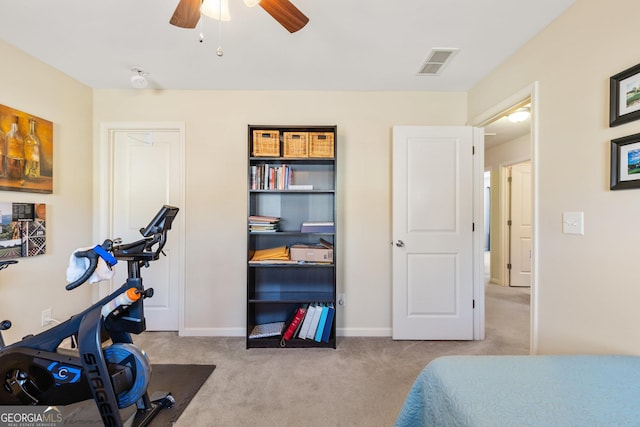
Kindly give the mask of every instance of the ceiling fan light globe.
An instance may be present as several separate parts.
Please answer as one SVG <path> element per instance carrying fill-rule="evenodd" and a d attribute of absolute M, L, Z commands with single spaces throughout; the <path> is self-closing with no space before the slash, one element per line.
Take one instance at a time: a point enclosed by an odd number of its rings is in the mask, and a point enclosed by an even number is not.
<path fill-rule="evenodd" d="M 253 7 L 257 6 L 260 2 L 260 0 L 243 0 L 245 6 L 249 7 Z"/>
<path fill-rule="evenodd" d="M 231 19 L 229 9 L 229 5 L 228 0 L 204 0 L 202 4 L 200 9 L 201 13 L 213 19 L 225 21 L 230 21 Z"/>

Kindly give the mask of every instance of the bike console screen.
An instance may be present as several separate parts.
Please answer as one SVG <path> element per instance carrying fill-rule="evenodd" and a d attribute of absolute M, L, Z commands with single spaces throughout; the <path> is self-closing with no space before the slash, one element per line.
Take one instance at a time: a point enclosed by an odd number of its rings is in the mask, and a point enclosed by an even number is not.
<path fill-rule="evenodd" d="M 171 225 L 174 219 L 177 214 L 179 209 L 175 207 L 167 205 L 164 205 L 152 220 L 147 227 L 140 229 L 141 234 L 145 237 L 149 237 L 150 235 L 158 233 L 162 233 L 163 231 L 171 229 Z"/>
<path fill-rule="evenodd" d="M 165 244 L 167 231 L 171 228 L 172 223 L 176 216 L 179 209 L 165 204 L 145 228 L 140 229 L 143 239 L 136 242 L 125 244 L 114 245 L 113 250 L 114 256 L 119 259 L 131 259 L 132 257 L 141 260 L 153 260 L 157 259 Z"/>

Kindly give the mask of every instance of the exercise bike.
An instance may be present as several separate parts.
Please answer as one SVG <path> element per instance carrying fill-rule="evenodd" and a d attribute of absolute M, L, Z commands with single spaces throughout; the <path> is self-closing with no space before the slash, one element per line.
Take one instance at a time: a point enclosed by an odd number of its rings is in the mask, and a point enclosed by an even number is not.
<path fill-rule="evenodd" d="M 0 334 L 0 405 L 67 405 L 93 399 L 105 426 L 146 426 L 161 409 L 172 407 L 176 400 L 168 393 L 160 393 L 150 397 L 147 391 L 151 374 L 151 366 L 146 354 L 133 344 L 131 334 L 139 334 L 146 329 L 143 300 L 153 296 L 153 288 L 144 288 L 140 270 L 159 258 L 166 243 L 166 235 L 178 211 L 176 207 L 164 205 L 145 228 L 140 229 L 143 239 L 123 245 L 119 239 L 107 240 L 91 249 L 74 252 L 75 256 L 88 259 L 90 265 L 78 279 L 66 285 L 66 290 L 72 290 L 89 280 L 99 266 L 111 268 L 118 260 L 127 262 L 128 278 L 120 288 L 80 313 L 42 333 L 25 337 L 21 341 L 5 346 Z M 115 307 L 111 312 L 105 312 L 104 306 L 111 308 L 116 301 L 121 301 L 125 293 L 136 295 L 135 301 Z M 136 405 L 135 414 L 123 421 L 120 410 Z M 77 344 L 77 348 L 61 348 L 62 342 L 69 339 Z M 11 327 L 10 321 L 2 321 L 0 331 Z M 6 268 L 10 261 L 0 267 Z"/>

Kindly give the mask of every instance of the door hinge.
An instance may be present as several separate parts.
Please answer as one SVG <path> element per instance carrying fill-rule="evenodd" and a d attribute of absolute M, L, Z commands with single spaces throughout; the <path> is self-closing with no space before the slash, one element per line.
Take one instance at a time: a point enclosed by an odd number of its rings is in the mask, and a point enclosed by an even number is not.
<path fill-rule="evenodd" d="M 475 299 L 473 299 L 472 302 L 472 308 L 475 309 Z"/>
<path fill-rule="evenodd" d="M 475 146 L 472 146 L 472 155 L 475 155 Z"/>
<path fill-rule="evenodd" d="M 512 264 L 510 263 L 507 264 L 507 269 L 510 270 L 511 270 L 512 266 Z"/>
<path fill-rule="evenodd" d="M 507 222 L 507 224 L 508 226 L 512 226 L 512 220 L 509 219 Z"/>
<path fill-rule="evenodd" d="M 476 231 L 475 230 L 475 223 L 472 223 L 472 232 Z"/>
<path fill-rule="evenodd" d="M 510 175 L 507 179 L 507 182 L 510 183 L 512 182 L 512 178 Z"/>

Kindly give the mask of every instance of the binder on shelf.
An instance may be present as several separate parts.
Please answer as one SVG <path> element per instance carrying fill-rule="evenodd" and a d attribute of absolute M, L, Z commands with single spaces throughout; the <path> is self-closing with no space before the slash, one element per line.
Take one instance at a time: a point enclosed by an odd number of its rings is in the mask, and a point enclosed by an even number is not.
<path fill-rule="evenodd" d="M 285 323 L 284 321 L 277 321 L 279 322 L 274 322 L 256 325 L 253 328 L 249 335 L 249 339 L 263 338 L 266 337 L 280 336 L 284 327 Z"/>
<path fill-rule="evenodd" d="M 283 335 L 283 340 L 287 341 L 293 337 L 295 332 L 305 316 L 307 310 L 306 306 L 299 306 L 293 318 L 286 329 L 285 333 Z"/>
<path fill-rule="evenodd" d="M 306 336 L 306 339 L 309 339 L 314 340 L 320 319 L 322 311 L 322 307 L 319 305 L 317 305 L 312 318 L 311 321 L 310 325 L 309 330 Z"/>
<path fill-rule="evenodd" d="M 309 331 L 317 306 L 313 304 L 308 307 L 308 308 L 301 327 L 299 333 L 297 337 L 301 339 L 305 339 Z"/>
<path fill-rule="evenodd" d="M 333 221 L 320 222 L 318 221 L 309 221 L 307 222 L 303 222 L 301 228 L 301 232 L 318 233 L 335 233 L 335 225 Z"/>
<path fill-rule="evenodd" d="M 333 305 L 329 305 L 328 309 L 327 318 L 325 324 L 324 330 L 322 336 L 322 342 L 328 343 L 330 338 L 332 327 L 333 322 L 335 315 L 335 309 Z"/>
<path fill-rule="evenodd" d="M 325 304 L 324 306 L 323 304 L 321 313 L 320 318 L 314 339 L 317 342 L 321 342 L 322 336 L 323 335 L 329 309 Z"/>

